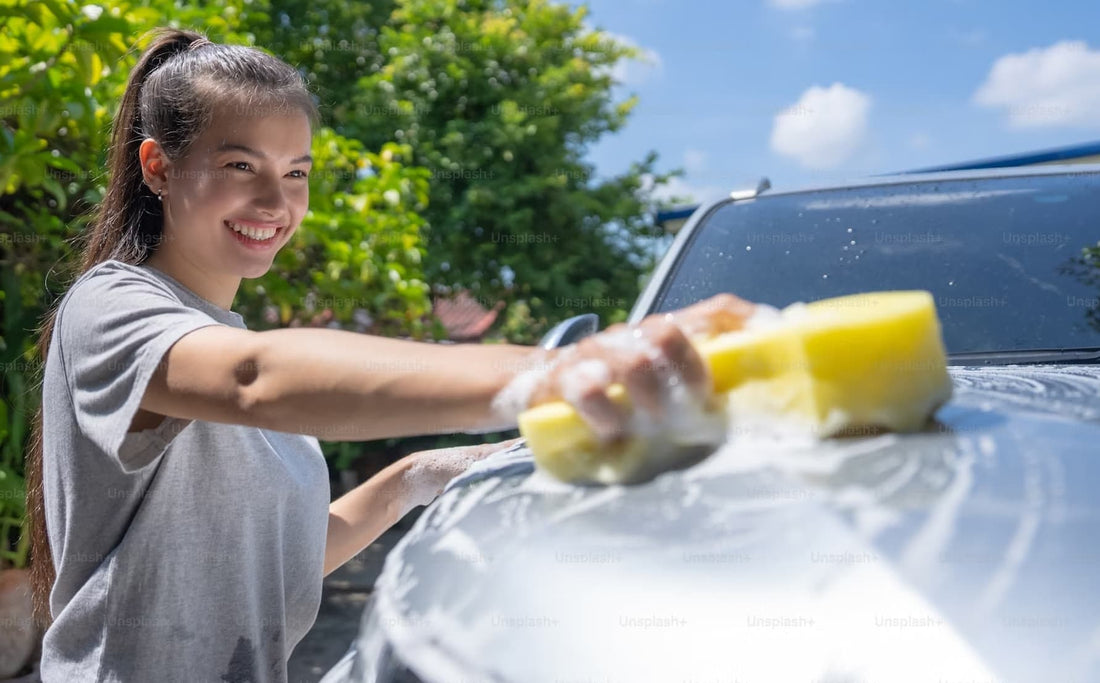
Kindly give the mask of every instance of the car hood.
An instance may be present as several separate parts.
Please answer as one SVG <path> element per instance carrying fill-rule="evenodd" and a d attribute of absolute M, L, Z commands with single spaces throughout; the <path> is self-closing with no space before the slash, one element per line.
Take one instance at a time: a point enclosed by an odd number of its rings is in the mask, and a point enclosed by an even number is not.
<path fill-rule="evenodd" d="M 360 637 L 357 680 L 370 680 L 370 657 L 385 640 L 407 665 L 426 681 L 658 681 L 811 680 L 1100 681 L 1100 493 L 1100 366 L 951 367 L 956 392 L 925 432 L 806 442 L 761 439 L 728 444 L 702 463 L 637 487 L 568 487 L 535 470 L 528 450 L 520 447 L 495 454 L 450 484 L 388 557 Z"/>

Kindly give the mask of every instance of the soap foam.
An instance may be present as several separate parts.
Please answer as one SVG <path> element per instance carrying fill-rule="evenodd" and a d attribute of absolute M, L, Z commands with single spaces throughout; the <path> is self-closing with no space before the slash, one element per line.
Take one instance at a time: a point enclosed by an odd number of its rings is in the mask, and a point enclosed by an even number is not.
<path fill-rule="evenodd" d="M 480 427 L 476 432 L 497 431 L 514 428 L 519 414 L 529 406 L 531 397 L 536 389 L 555 368 L 567 357 L 575 352 L 575 347 L 566 347 L 559 350 L 556 355 L 548 359 L 545 354 L 529 368 L 515 375 L 509 383 L 492 398 L 491 405 L 492 417 L 488 423 Z"/>
<path fill-rule="evenodd" d="M 754 308 L 753 313 L 745 320 L 744 327 L 745 330 L 752 330 L 767 329 L 783 323 L 783 312 L 772 306 L 765 304 L 757 304 Z"/>

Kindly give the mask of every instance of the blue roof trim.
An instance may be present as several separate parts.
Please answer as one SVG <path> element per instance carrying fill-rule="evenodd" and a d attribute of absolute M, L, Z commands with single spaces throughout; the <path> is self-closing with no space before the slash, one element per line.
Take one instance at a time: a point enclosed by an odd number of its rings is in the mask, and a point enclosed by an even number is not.
<path fill-rule="evenodd" d="M 656 222 L 661 223 L 668 221 L 684 219 L 688 218 L 698 207 L 698 205 L 683 208 L 671 209 L 663 211 L 659 211 L 656 215 Z"/>
<path fill-rule="evenodd" d="M 907 171 L 901 173 L 924 173 L 963 170 L 975 170 L 1006 167 L 1022 166 L 1055 162 L 1091 156 L 1100 155 L 1100 142 L 1095 142 L 1018 155 L 1011 155 L 955 164 L 925 168 Z"/>

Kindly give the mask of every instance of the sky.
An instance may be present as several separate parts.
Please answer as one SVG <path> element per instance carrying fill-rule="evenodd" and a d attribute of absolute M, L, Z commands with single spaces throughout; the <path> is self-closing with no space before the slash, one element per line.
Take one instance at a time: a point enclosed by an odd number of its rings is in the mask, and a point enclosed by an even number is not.
<path fill-rule="evenodd" d="M 662 195 L 690 195 L 700 202 L 718 198 L 732 190 L 753 187 L 765 175 L 776 189 L 803 187 L 892 172 L 1100 141 L 1100 0 L 588 0 L 588 24 L 643 49 L 647 59 L 618 68 L 617 99 L 636 94 L 641 99 L 625 128 L 594 143 L 587 157 L 601 177 L 621 173 L 652 149 L 659 153 L 658 171 L 685 170 Z"/>

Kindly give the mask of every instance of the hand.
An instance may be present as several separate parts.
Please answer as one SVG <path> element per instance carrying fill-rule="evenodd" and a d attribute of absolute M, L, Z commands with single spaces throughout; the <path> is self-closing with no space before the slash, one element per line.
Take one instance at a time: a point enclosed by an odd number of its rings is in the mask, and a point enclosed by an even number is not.
<path fill-rule="evenodd" d="M 493 453 L 506 449 L 522 439 L 517 438 L 501 442 L 428 450 L 415 452 L 407 456 L 409 463 L 403 474 L 406 493 L 405 512 L 419 505 L 426 505 L 436 498 L 450 481 L 464 472 L 473 464 Z"/>
<path fill-rule="evenodd" d="M 609 398 L 606 391 L 611 384 L 620 383 L 625 387 L 632 402 L 655 420 L 660 420 L 666 415 L 666 407 L 675 394 L 685 394 L 690 402 L 707 403 L 713 390 L 708 368 L 691 343 L 689 337 L 709 336 L 742 328 L 755 309 L 755 305 L 730 294 L 722 294 L 670 313 L 649 316 L 636 326 L 619 324 L 557 352 L 540 376 L 535 378 L 526 403 L 530 405 L 563 399 L 571 403 L 599 437 L 605 440 L 617 439 L 628 431 L 631 417 L 627 409 Z"/>

